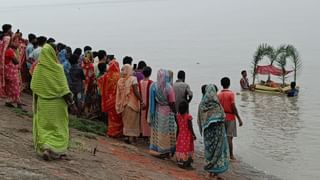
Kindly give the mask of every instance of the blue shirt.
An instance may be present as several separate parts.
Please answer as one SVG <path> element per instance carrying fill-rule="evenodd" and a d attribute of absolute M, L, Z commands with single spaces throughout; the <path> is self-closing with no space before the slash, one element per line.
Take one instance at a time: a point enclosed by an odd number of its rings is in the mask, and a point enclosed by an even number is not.
<path fill-rule="evenodd" d="M 299 90 L 297 89 L 290 89 L 287 94 L 288 97 L 293 97 L 298 96 Z"/>
<path fill-rule="evenodd" d="M 29 42 L 26 48 L 26 57 L 29 58 L 34 49 L 34 48 L 33 44 Z M 31 65 L 28 61 L 27 64 L 28 69 L 30 69 L 32 65 L 32 63 Z"/>

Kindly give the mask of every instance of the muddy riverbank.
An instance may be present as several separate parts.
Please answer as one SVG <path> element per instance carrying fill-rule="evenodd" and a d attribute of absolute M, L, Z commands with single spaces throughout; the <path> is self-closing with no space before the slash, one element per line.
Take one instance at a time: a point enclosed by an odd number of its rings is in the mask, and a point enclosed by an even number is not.
<path fill-rule="evenodd" d="M 46 162 L 37 156 L 33 148 L 32 135 L 32 118 L 27 115 L 18 113 L 9 108 L 3 106 L 3 101 L 0 101 L 1 105 L 0 110 L 0 146 L 0 179 L 206 179 L 206 173 L 202 170 L 203 162 L 203 156 L 197 152 L 193 170 L 184 170 L 177 167 L 173 160 L 163 160 L 153 157 L 148 154 L 147 145 L 142 142 L 137 146 L 128 145 L 120 141 L 97 135 L 83 132 L 73 129 L 70 130 L 71 135 L 70 148 L 68 154 L 70 159 L 66 160 Z M 226 179 L 276 179 L 275 177 L 266 175 L 241 162 L 236 162 L 231 164 L 230 170 L 221 176 Z M 31 112 L 31 96 L 24 95 L 23 100 L 28 105 L 26 109 Z M 93 156 L 93 149 L 97 146 L 97 152 Z"/>

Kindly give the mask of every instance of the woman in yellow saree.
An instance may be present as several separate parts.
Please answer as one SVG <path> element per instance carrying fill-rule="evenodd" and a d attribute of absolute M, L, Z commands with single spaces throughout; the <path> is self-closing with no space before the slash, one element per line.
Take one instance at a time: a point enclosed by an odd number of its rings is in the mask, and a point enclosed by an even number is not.
<path fill-rule="evenodd" d="M 54 46 L 55 45 L 46 44 L 41 51 L 39 58 L 39 61 L 34 71 L 31 83 L 31 87 L 34 96 L 33 109 L 33 137 L 35 149 L 39 155 L 43 156 L 44 160 L 49 160 L 57 158 L 61 158 L 65 151 L 67 150 L 69 142 L 68 113 L 68 105 L 74 109 L 75 107 L 71 92 L 70 92 L 62 64 L 58 64 L 58 60 Z"/>

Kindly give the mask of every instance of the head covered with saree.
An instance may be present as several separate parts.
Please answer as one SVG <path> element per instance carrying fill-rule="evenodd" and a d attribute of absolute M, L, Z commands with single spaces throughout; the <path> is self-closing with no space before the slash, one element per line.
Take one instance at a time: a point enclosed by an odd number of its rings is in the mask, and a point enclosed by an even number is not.
<path fill-rule="evenodd" d="M 135 77 L 131 76 L 133 75 L 133 70 L 131 65 L 127 64 L 126 64 L 122 67 L 121 72 L 121 77 L 118 82 L 116 104 L 116 109 L 118 113 L 122 113 L 124 109 L 124 107 L 128 104 L 129 100 L 129 97 L 130 93 L 133 83 Z"/>
<path fill-rule="evenodd" d="M 98 85 L 100 89 L 102 97 L 102 111 L 105 112 L 109 111 L 114 108 L 115 108 L 116 96 L 117 85 L 118 81 L 120 78 L 120 72 L 119 63 L 116 61 L 111 61 L 108 66 L 108 71 L 103 76 L 98 79 Z"/>
<path fill-rule="evenodd" d="M 31 83 L 31 88 L 34 93 L 43 98 L 50 99 L 62 97 L 70 92 L 64 70 L 62 65 L 58 63 L 58 60 L 55 49 L 49 44 L 45 44 L 43 47 L 39 56 L 39 61 L 34 71 Z"/>
<path fill-rule="evenodd" d="M 149 105 L 150 105 L 149 109 L 149 113 L 151 124 L 153 120 L 154 120 L 156 111 L 156 103 L 163 105 L 167 105 L 169 104 L 168 99 L 168 91 L 171 86 L 171 82 L 170 75 L 168 70 L 160 69 L 157 74 L 157 82 L 153 83 L 153 84 L 151 87 Z"/>
<path fill-rule="evenodd" d="M 224 120 L 225 114 L 223 109 L 219 102 L 216 90 L 216 86 L 212 84 L 208 84 L 205 90 L 205 94 L 202 99 L 199 106 L 198 119 L 198 123 L 200 132 L 203 136 L 204 144 L 204 153 L 205 163 L 204 170 L 210 173 L 219 174 L 224 172 L 228 170 L 229 164 L 229 154 L 226 134 L 225 131 Z"/>
<path fill-rule="evenodd" d="M 217 94 L 216 87 L 214 84 L 208 84 L 205 89 L 205 93 L 199 105 L 198 118 L 198 123 L 200 131 L 200 133 L 212 123 L 221 122 L 225 121 L 224 120 L 225 114 L 223 109 L 221 105 L 220 104 Z"/>
<path fill-rule="evenodd" d="M 168 103 L 168 89 L 172 86 L 171 83 L 171 79 L 170 74 L 168 70 L 160 69 L 158 72 L 157 76 L 157 80 L 156 85 L 157 83 L 156 90 L 156 99 L 159 104 L 167 105 Z"/>

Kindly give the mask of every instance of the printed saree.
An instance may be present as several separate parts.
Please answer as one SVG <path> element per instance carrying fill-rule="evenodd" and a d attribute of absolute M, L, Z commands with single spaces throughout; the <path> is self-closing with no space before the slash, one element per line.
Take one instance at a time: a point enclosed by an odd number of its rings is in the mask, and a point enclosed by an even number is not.
<path fill-rule="evenodd" d="M 162 155 L 168 153 L 175 153 L 176 135 L 176 128 L 175 115 L 170 108 L 169 103 L 175 102 L 175 96 L 173 88 L 170 83 L 170 80 L 168 71 L 162 69 L 158 71 L 157 82 L 152 84 L 150 89 L 149 110 L 149 121 L 151 125 L 151 132 L 150 145 L 149 150 L 150 148 L 150 154 L 155 155 Z"/>
<path fill-rule="evenodd" d="M 219 174 L 224 172 L 228 170 L 229 164 L 229 157 L 227 140 L 225 131 L 224 122 L 224 115 L 225 117 L 224 111 L 219 102 L 215 88 L 216 87 L 212 84 L 207 85 L 206 92 L 199 105 L 198 119 L 198 123 L 201 135 L 203 135 L 204 142 L 205 148 L 205 160 L 206 164 L 204 167 L 205 170 L 210 173 Z"/>

